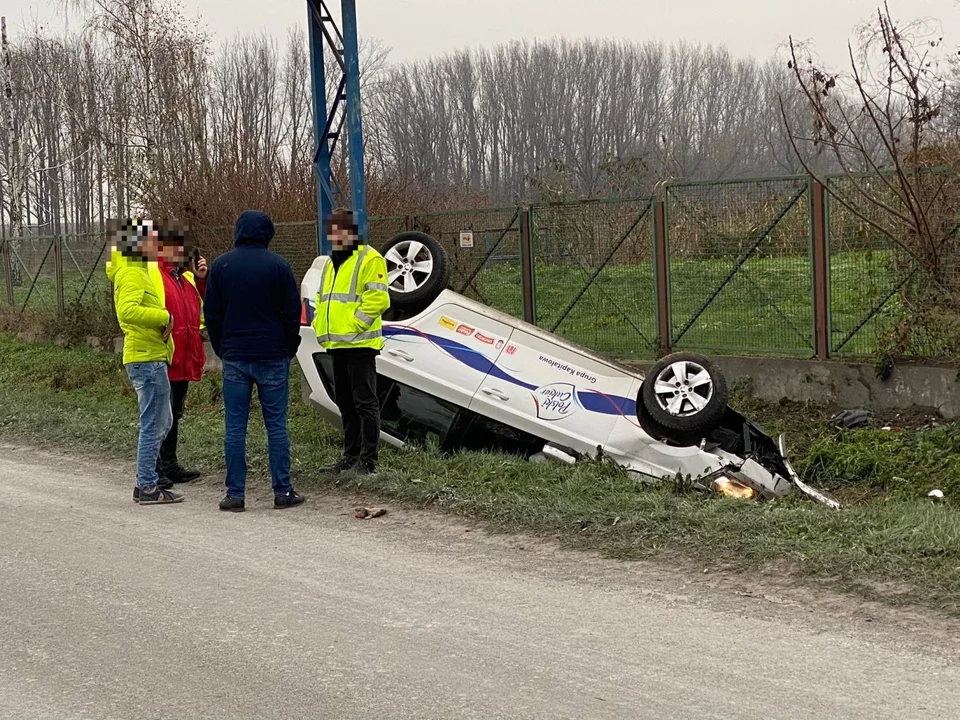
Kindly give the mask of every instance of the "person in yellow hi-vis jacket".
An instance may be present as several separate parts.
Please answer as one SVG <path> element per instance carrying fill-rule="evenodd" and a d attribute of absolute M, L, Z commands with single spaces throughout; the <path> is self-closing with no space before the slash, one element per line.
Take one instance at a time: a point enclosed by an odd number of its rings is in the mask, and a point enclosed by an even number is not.
<path fill-rule="evenodd" d="M 376 385 L 376 359 L 383 347 L 381 317 L 390 306 L 386 261 L 377 250 L 361 243 L 354 214 L 347 209 L 338 209 L 331 214 L 327 222 L 327 234 L 333 246 L 331 260 L 324 267 L 316 300 L 316 313 L 313 324 L 319 342 L 332 357 L 334 366 L 335 399 L 341 414 L 344 434 L 342 459 L 321 472 L 334 473 L 355 470 L 361 474 L 375 474 L 378 460 L 380 432 L 380 413 Z"/>

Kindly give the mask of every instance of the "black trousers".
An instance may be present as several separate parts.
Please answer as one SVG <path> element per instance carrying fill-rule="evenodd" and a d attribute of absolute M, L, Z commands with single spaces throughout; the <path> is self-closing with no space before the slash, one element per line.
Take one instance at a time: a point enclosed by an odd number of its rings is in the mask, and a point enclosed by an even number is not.
<path fill-rule="evenodd" d="M 178 464 L 177 454 L 179 421 L 184 416 L 185 402 L 189 387 L 189 381 L 171 382 L 171 402 L 173 418 L 173 423 L 170 430 L 162 443 L 158 460 L 158 469 L 172 468 Z"/>
<path fill-rule="evenodd" d="M 357 461 L 375 468 L 378 458 L 380 431 L 380 411 L 376 387 L 376 353 L 359 349 L 331 351 L 334 367 L 335 399 L 341 415 L 344 433 L 343 455 L 346 461 Z"/>

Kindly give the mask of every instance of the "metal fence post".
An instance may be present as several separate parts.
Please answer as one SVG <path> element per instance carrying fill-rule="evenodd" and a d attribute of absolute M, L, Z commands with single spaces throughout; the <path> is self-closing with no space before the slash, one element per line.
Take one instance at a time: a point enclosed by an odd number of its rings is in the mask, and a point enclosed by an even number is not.
<path fill-rule="evenodd" d="M 522 312 L 524 321 L 531 324 L 536 324 L 535 262 L 532 237 L 533 215 L 532 208 L 527 207 L 520 213 L 520 247 L 522 298 Z"/>
<path fill-rule="evenodd" d="M 62 254 L 63 248 L 62 244 L 63 240 L 62 236 L 58 235 L 54 237 L 54 253 L 57 314 L 58 319 L 64 315 L 64 284 Z"/>
<path fill-rule="evenodd" d="M 13 282 L 13 278 L 11 270 L 11 255 L 9 239 L 5 238 L 2 241 L 2 247 L 0 247 L 0 255 L 2 255 L 3 272 L 6 291 L 6 298 L 7 302 L 10 306 L 14 306 Z"/>
<path fill-rule="evenodd" d="M 830 308 L 829 285 L 829 257 L 826 215 L 826 190 L 822 183 L 811 178 L 810 189 L 811 195 L 811 220 L 812 256 L 815 353 L 818 360 L 827 360 L 830 356 Z"/>
<path fill-rule="evenodd" d="M 658 335 L 660 352 L 664 355 L 671 353 L 671 340 L 669 270 L 668 243 L 666 223 L 665 201 L 661 199 L 655 200 L 654 233 L 655 282 L 657 298 Z"/>

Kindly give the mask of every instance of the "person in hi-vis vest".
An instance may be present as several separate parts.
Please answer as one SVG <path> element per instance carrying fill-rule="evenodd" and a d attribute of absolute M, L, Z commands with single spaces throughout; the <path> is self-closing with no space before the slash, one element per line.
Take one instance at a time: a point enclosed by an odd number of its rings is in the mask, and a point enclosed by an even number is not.
<path fill-rule="evenodd" d="M 380 253 L 360 240 L 354 213 L 345 209 L 338 209 L 331 214 L 327 222 L 327 233 L 333 247 L 330 261 L 324 267 L 316 300 L 316 313 L 313 324 L 320 344 L 333 357 L 335 399 L 341 415 L 344 434 L 342 459 L 322 472 L 336 473 L 353 470 L 365 475 L 376 472 L 380 433 L 380 415 L 376 384 L 376 359 L 383 347 L 381 317 L 390 306 L 386 261 Z"/>

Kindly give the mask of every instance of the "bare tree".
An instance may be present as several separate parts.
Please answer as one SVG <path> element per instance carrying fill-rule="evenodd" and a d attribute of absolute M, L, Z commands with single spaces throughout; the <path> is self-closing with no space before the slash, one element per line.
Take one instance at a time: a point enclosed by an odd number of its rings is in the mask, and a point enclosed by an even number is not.
<path fill-rule="evenodd" d="M 850 73 L 846 76 L 825 70 L 803 47 L 791 41 L 790 67 L 811 113 L 812 124 L 806 129 L 791 125 L 783 102 L 783 118 L 795 143 L 807 142 L 833 157 L 844 174 L 844 181 L 825 184 L 833 200 L 901 251 L 908 260 L 898 268 L 916 282 L 906 286 L 902 299 L 912 316 L 899 326 L 891 342 L 894 349 L 904 352 L 916 336 L 921 315 L 937 308 L 954 314 L 960 294 L 956 234 L 958 219 L 956 210 L 960 195 L 960 177 L 951 169 L 942 168 L 957 161 L 955 150 L 943 144 L 937 126 L 947 91 L 938 71 L 939 50 L 943 39 L 924 23 L 897 24 L 886 4 L 878 10 L 875 20 L 861 28 L 859 53 L 849 45 Z M 798 147 L 797 154 L 807 171 L 825 181 Z M 940 314 L 935 323 L 943 327 L 944 318 Z"/>
<path fill-rule="evenodd" d="M 117 156 L 115 171 L 134 194 L 134 203 L 141 209 L 158 208 L 164 186 L 168 183 L 170 139 L 167 120 L 178 111 L 177 101 L 187 95 L 182 91 L 180 70 L 203 49 L 208 41 L 207 35 L 186 21 L 176 0 L 62 0 L 68 5 L 86 12 L 86 31 L 112 48 L 116 71 L 113 78 L 113 101 L 128 105 L 124 122 L 113 123 L 115 134 L 112 142 Z"/>
<path fill-rule="evenodd" d="M 3 111 L 3 164 L 2 168 L 3 192 L 3 209 L 10 219 L 11 233 L 14 237 L 21 237 L 23 233 L 23 204 L 27 188 L 27 179 L 36 153 L 22 139 L 22 127 L 16 126 L 14 106 L 15 98 L 13 87 L 11 58 L 5 16 L 0 20 L 2 24 Z"/>
<path fill-rule="evenodd" d="M 950 225 L 943 218 L 935 219 L 937 201 L 950 186 L 945 180 L 931 181 L 928 173 L 918 172 L 924 165 L 922 158 L 935 137 L 930 130 L 943 109 L 944 85 L 936 71 L 935 51 L 943 40 L 920 36 L 920 24 L 900 28 L 894 21 L 886 4 L 877 14 L 876 24 L 863 29 L 863 45 L 859 59 L 850 45 L 851 76 L 847 95 L 843 93 L 843 76 L 825 71 L 811 57 L 801 58 L 802 49 L 791 40 L 791 68 L 812 112 L 812 132 L 791 128 L 792 138 L 810 142 L 834 156 L 859 200 L 879 209 L 896 224 L 896 231 L 874 220 L 872 214 L 862 213 L 863 219 L 915 257 L 929 271 L 936 272 L 938 255 Z M 836 193 L 836 199 L 856 211 L 849 197 Z M 874 65 L 873 53 L 882 58 L 879 68 Z M 805 170 L 816 175 L 816 170 L 804 161 Z M 867 170 L 868 178 L 860 178 L 859 168 Z M 872 191 L 873 186 L 882 189 L 882 194 Z M 878 154 L 874 148 L 877 143 L 883 150 Z M 784 121 L 790 123 L 784 110 Z"/>

